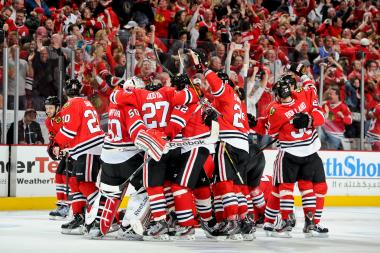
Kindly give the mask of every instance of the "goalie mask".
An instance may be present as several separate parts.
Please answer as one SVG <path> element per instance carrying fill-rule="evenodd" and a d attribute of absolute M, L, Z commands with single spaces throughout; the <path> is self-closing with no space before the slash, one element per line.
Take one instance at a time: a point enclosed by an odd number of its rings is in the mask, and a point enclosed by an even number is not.
<path fill-rule="evenodd" d="M 280 80 L 275 83 L 272 89 L 273 92 L 275 96 L 283 99 L 288 98 L 291 94 L 290 84 L 286 81 L 284 81 L 280 79 Z"/>
<path fill-rule="evenodd" d="M 65 92 L 68 97 L 72 97 L 79 96 L 81 92 L 82 86 L 78 79 L 71 79 L 67 81 L 66 80 L 65 89 L 64 87 Z"/>
<path fill-rule="evenodd" d="M 145 88 L 145 84 L 142 80 L 137 77 L 134 76 L 134 77 L 129 78 L 120 84 L 120 85 L 124 90 L 134 88 L 138 88 L 143 89 Z"/>

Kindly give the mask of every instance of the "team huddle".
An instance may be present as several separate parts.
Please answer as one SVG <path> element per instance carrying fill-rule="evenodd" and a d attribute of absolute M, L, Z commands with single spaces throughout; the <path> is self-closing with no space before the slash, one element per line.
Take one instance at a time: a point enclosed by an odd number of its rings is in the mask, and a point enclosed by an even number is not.
<path fill-rule="evenodd" d="M 266 116 L 257 119 L 246 112 L 244 89 L 234 85 L 225 73 L 216 73 L 208 68 L 198 53 L 190 51 L 191 58 L 197 72 L 203 74 L 214 101 L 209 102 L 201 88 L 184 73 L 171 77 L 171 88 L 152 83 L 143 86 L 134 77 L 126 80 L 114 77 L 99 82 L 109 94 L 108 128 L 106 133 L 101 129 L 98 116 L 91 102 L 81 96 L 82 84 L 76 79 L 69 80 L 64 87 L 68 101 L 61 107 L 58 97 L 49 97 L 45 102 L 47 117 L 46 124 L 50 134 L 49 154 L 52 159 L 61 160 L 56 175 L 57 209 L 49 214 L 52 219 L 67 217 L 70 204 L 74 218 L 61 226 L 63 234 L 83 234 L 90 238 L 100 238 L 116 230 L 118 238 L 128 240 L 195 240 L 195 227 L 200 226 L 207 237 L 219 240 L 253 240 L 256 227 L 262 227 L 268 236 L 289 237 L 295 224 L 293 191 L 296 182 L 301 194 L 305 220 L 303 231 L 306 236 L 328 236 L 328 229 L 319 225 L 322 213 L 327 186 L 322 162 L 317 152 L 321 146 L 316 128 L 324 124 L 324 112 L 320 106 L 313 81 L 305 74 L 304 65 L 293 65 L 289 67 L 289 73 L 280 78 L 273 86 L 275 101 L 268 105 Z M 263 175 L 265 164 L 263 149 L 253 142 L 249 134 L 253 132 L 274 137 L 279 150 L 274 165 L 273 176 Z M 120 210 L 119 206 L 129 186 L 135 190 L 130 196 L 126 210 Z M 299 76 L 301 83 L 298 89 L 295 76 Z"/>

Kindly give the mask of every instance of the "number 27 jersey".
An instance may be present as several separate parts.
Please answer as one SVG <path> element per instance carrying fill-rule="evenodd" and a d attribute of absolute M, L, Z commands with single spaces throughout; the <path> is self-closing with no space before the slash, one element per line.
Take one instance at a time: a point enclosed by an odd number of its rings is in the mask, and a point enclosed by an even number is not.
<path fill-rule="evenodd" d="M 91 102 L 86 99 L 79 97 L 70 99 L 64 106 L 61 113 L 63 122 L 63 124 L 55 138 L 55 142 L 62 148 L 68 148 L 72 158 L 77 159 L 80 155 L 89 153 L 90 154 L 100 155 L 104 136 L 104 132 L 101 130 L 97 113 Z"/>

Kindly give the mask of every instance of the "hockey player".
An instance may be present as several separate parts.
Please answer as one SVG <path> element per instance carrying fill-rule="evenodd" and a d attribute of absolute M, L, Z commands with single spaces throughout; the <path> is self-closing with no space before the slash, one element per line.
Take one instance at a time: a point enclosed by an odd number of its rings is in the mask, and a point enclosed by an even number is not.
<path fill-rule="evenodd" d="M 66 184 L 66 179 L 67 173 L 65 176 L 66 162 L 68 162 L 67 165 L 71 172 L 71 161 L 65 159 L 61 159 L 57 168 L 55 176 L 56 191 L 57 203 L 57 209 L 49 213 L 49 218 L 54 220 L 66 218 L 69 212 L 70 207 L 68 201 L 67 194 L 69 191 Z M 47 151 L 51 159 L 56 160 L 60 159 L 53 154 L 53 149 L 56 145 L 54 141 L 54 138 L 57 133 L 62 125 L 63 124 L 60 109 L 60 102 L 57 96 L 48 96 L 44 103 L 45 105 L 45 110 L 47 117 L 45 121 L 46 126 L 49 134 L 49 143 Z"/>
<path fill-rule="evenodd" d="M 117 104 L 111 102 L 109 110 L 108 133 L 105 138 L 101 156 L 102 161 L 103 161 L 99 188 L 100 192 L 91 211 L 91 219 L 86 219 L 86 222 L 89 226 L 89 233 L 90 237 L 95 237 L 104 236 L 108 231 L 116 214 L 128 185 L 123 185 L 142 164 L 144 155 L 141 150 L 136 147 L 133 142 L 137 136 L 142 136 L 152 144 L 158 143 L 163 146 L 167 143 L 158 136 L 149 134 L 153 131 L 147 129 L 143 122 L 137 109 L 129 105 Z M 119 234 L 120 238 L 133 239 L 141 239 L 141 236 L 135 233 L 132 229 L 130 225 L 121 227 Z M 135 187 L 135 190 L 142 194 L 142 179 L 142 173 L 135 172 L 141 176 L 136 175 L 130 183 Z M 129 87 L 134 85 L 129 83 L 131 79 L 125 81 L 126 83 L 122 82 L 114 89 L 110 96 L 111 98 L 115 96 L 119 93 L 125 92 L 121 86 Z"/>
<path fill-rule="evenodd" d="M 205 144 L 195 147 L 185 147 L 181 148 L 181 160 L 177 174 L 171 187 L 174 198 L 176 218 L 179 226 L 175 232 L 175 236 L 184 239 L 194 239 L 194 225 L 196 225 L 193 212 L 194 206 L 192 193 L 194 193 L 196 204 L 202 221 L 207 222 L 212 219 L 211 210 L 211 199 L 210 182 L 204 170 L 204 165 L 210 153 L 214 153 L 214 144 Z M 198 86 L 192 85 L 187 77 L 173 78 L 172 83 L 176 88 L 177 92 L 175 96 L 177 100 L 189 100 L 188 97 L 193 97 L 192 101 L 186 105 L 178 105 L 173 108 L 170 119 L 164 133 L 172 140 L 181 132 L 183 138 L 194 140 L 205 138 L 210 135 L 210 128 L 212 120 L 216 120 L 217 116 L 216 112 L 212 110 L 204 111 L 198 97 L 202 95 Z"/>
<path fill-rule="evenodd" d="M 215 162 L 215 170 L 217 174 L 217 182 L 214 186 L 214 202 L 216 206 L 221 206 L 224 208 L 216 210 L 216 214 L 217 220 L 221 222 L 219 233 L 229 235 L 232 240 L 236 235 L 240 233 L 238 198 L 234 192 L 238 189 L 234 185 L 240 185 L 244 184 L 246 169 L 248 158 L 249 147 L 248 142 L 248 123 L 246 120 L 246 116 L 243 112 L 243 106 L 242 101 L 239 95 L 239 89 L 227 78 L 221 79 L 216 73 L 202 65 L 202 61 L 198 55 L 191 51 L 192 58 L 195 66 L 198 72 L 203 72 L 207 81 L 211 88 L 212 94 L 215 99 L 213 105 L 221 115 L 218 119 L 220 126 L 220 142 L 216 145 Z M 246 196 L 239 195 L 244 200 Z"/>
<path fill-rule="evenodd" d="M 68 101 L 63 107 L 61 112 L 63 124 L 56 136 L 54 140 L 60 146 L 54 148 L 54 154 L 58 155 L 61 150 L 67 150 L 68 154 L 75 160 L 73 164 L 73 176 L 69 178 L 69 183 L 71 191 L 72 207 L 74 216 L 73 220 L 68 223 L 61 225 L 62 233 L 73 234 L 81 234 L 85 231 L 81 228 L 85 221 L 84 210 L 86 206 L 90 207 L 95 199 L 98 192 L 95 184 L 100 165 L 100 158 L 101 148 L 103 143 L 104 133 L 100 128 L 98 116 L 91 102 L 84 98 L 80 97 L 82 84 L 76 79 L 68 80 L 64 88 Z"/>
<path fill-rule="evenodd" d="M 173 173 L 174 168 L 180 154 L 176 150 L 172 150 L 162 156 L 164 145 L 150 144 L 146 140 L 145 135 L 138 135 L 135 141 L 135 145 L 147 151 L 153 159 L 149 160 L 145 165 L 143 171 L 143 184 L 148 194 L 151 208 L 152 217 L 152 221 L 144 232 L 144 240 L 169 240 L 167 218 L 167 206 L 164 191 L 164 183 L 165 179 L 170 178 Z M 164 87 L 158 90 L 157 87 L 152 84 L 146 86 L 146 89 L 136 89 L 128 90 L 124 93 L 118 93 L 110 97 L 112 103 L 123 105 L 130 105 L 137 109 L 143 120 L 145 125 L 150 131 L 155 132 L 158 136 L 163 137 L 162 131 L 165 129 L 169 120 L 172 108 L 171 109 L 170 102 L 173 98 L 175 90 L 170 87 Z"/>
<path fill-rule="evenodd" d="M 270 108 L 268 120 L 268 133 L 278 140 L 279 150 L 275 163 L 273 179 L 275 186 L 278 186 L 280 202 L 280 212 L 283 220 L 276 231 L 281 232 L 291 230 L 291 222 L 289 216 L 293 211 L 294 202 L 293 197 L 293 192 L 294 184 L 298 179 L 298 186 L 302 196 L 304 211 L 306 212 L 304 232 L 307 233 L 314 228 L 315 201 L 316 201 L 312 183 L 313 173 L 317 167 L 323 168 L 322 162 L 317 153 L 321 145 L 315 128 L 324 124 L 324 116 L 314 91 L 310 89 L 299 90 L 291 92 L 290 85 L 288 81 L 280 79 L 274 86 L 273 90 L 277 102 Z"/>

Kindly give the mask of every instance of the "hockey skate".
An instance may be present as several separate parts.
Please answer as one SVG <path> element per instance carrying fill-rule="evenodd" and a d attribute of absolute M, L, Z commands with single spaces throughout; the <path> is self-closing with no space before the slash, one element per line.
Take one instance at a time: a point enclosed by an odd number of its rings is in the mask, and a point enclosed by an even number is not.
<path fill-rule="evenodd" d="M 256 227 L 261 228 L 263 227 L 264 221 L 265 216 L 264 215 L 260 215 L 258 219 L 256 220 L 254 224 L 255 226 Z"/>
<path fill-rule="evenodd" d="M 143 233 L 143 240 L 148 241 L 169 241 L 170 239 L 168 232 L 168 225 L 166 221 L 165 220 L 162 220 L 158 221 L 151 221 L 147 228 Z"/>
<path fill-rule="evenodd" d="M 314 231 L 314 223 L 313 214 L 312 212 L 308 212 L 305 216 L 305 224 L 303 230 L 304 235 L 305 233 L 305 237 L 311 237 L 313 236 L 312 231 Z"/>
<path fill-rule="evenodd" d="M 214 239 L 219 241 L 223 241 L 228 237 L 225 235 L 223 235 L 219 233 L 219 224 L 217 224 L 215 218 L 212 219 L 208 221 L 201 220 L 201 222 L 200 224 L 207 238 L 212 239 Z"/>
<path fill-rule="evenodd" d="M 174 236 L 170 236 L 170 239 L 182 241 L 190 241 L 195 240 L 195 231 L 194 227 L 190 226 L 181 226 L 177 225 L 175 228 L 175 231 Z"/>
<path fill-rule="evenodd" d="M 130 225 L 126 226 L 120 226 L 120 228 L 117 233 L 117 237 L 116 238 L 120 240 L 137 241 L 141 241 L 143 240 L 143 236 L 138 234 L 134 231 Z"/>
<path fill-rule="evenodd" d="M 86 238 L 91 239 L 100 239 L 104 236 L 103 235 L 100 230 L 100 225 L 99 220 L 95 219 L 97 220 L 94 221 L 89 225 L 86 224 L 84 227 L 85 227 L 85 231 L 84 234 Z"/>
<path fill-rule="evenodd" d="M 69 212 L 70 209 L 68 205 L 60 203 L 58 203 L 57 206 L 57 208 L 49 213 L 49 219 L 54 220 L 62 220 L 66 218 L 68 216 Z"/>
<path fill-rule="evenodd" d="M 296 218 L 294 213 L 290 213 L 289 215 L 289 219 L 291 223 L 291 226 L 294 228 L 296 225 Z"/>
<path fill-rule="evenodd" d="M 254 232 L 255 234 L 256 230 L 254 226 L 254 223 L 252 218 L 247 216 L 244 220 L 242 220 L 240 224 L 241 234 L 243 238 L 244 241 L 251 241 L 256 238 L 255 237 Z"/>
<path fill-rule="evenodd" d="M 240 233 L 240 225 L 238 221 L 236 220 L 224 220 L 220 225 L 219 233 L 222 235 L 227 235 L 226 240 L 233 241 L 241 241 L 243 240 L 243 236 Z"/>
<path fill-rule="evenodd" d="M 274 230 L 274 224 L 273 224 L 269 222 L 265 222 L 263 225 L 263 229 L 265 232 L 267 237 L 271 237 Z"/>
<path fill-rule="evenodd" d="M 276 225 L 272 234 L 272 237 L 287 238 L 291 238 L 291 234 L 290 233 L 292 229 L 291 221 L 288 219 L 286 220 L 282 220 Z"/>
<path fill-rule="evenodd" d="M 313 237 L 318 237 L 325 238 L 329 237 L 328 231 L 329 232 L 328 228 L 323 227 L 319 224 L 315 224 L 313 230 L 312 229 L 311 233 Z"/>
<path fill-rule="evenodd" d="M 84 226 L 85 219 L 83 214 L 74 214 L 73 218 L 74 219 L 69 222 L 61 225 L 61 233 L 64 234 L 73 234 L 80 235 L 84 234 L 84 230 L 83 226 Z"/>

